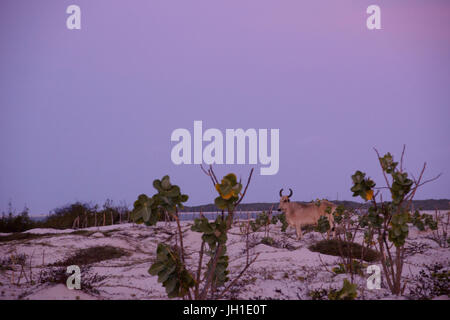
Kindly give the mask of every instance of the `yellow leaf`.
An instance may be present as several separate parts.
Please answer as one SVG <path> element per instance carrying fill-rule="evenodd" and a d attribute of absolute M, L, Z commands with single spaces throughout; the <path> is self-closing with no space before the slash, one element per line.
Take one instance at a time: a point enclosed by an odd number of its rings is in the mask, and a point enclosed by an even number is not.
<path fill-rule="evenodd" d="M 370 190 L 366 192 L 366 198 L 367 200 L 371 200 L 373 197 L 373 190 Z"/>
<path fill-rule="evenodd" d="M 226 195 L 222 195 L 222 198 L 226 200 L 230 199 L 233 195 L 233 191 L 229 191 L 231 192 Z"/>
<path fill-rule="evenodd" d="M 225 195 L 223 194 L 222 193 L 220 189 L 220 186 L 221 185 L 217 184 L 215 185 L 216 189 L 222 198 L 226 200 L 230 199 L 233 195 L 234 193 L 232 189 L 228 194 Z"/>

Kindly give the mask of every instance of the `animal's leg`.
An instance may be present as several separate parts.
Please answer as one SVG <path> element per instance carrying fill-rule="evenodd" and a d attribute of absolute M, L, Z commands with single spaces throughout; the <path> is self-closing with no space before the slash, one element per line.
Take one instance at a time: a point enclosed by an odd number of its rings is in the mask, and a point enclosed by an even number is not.
<path fill-rule="evenodd" d="M 333 234 L 333 239 L 337 238 L 336 237 L 336 230 L 337 226 L 334 220 L 335 219 L 330 219 L 330 224 Z"/>
<path fill-rule="evenodd" d="M 331 239 L 330 238 L 330 232 L 332 231 L 333 227 L 333 226 L 330 222 L 330 228 L 327 232 L 327 240 Z"/>
<path fill-rule="evenodd" d="M 336 232 L 334 227 L 331 227 L 333 228 L 329 228 L 331 229 L 327 231 L 327 240 L 331 239 L 330 238 L 330 233 L 331 231 L 333 235 L 332 236 L 333 240 L 335 237 Z"/>
<path fill-rule="evenodd" d="M 286 232 L 288 234 L 287 230 L 288 231 L 289 229 L 290 231 L 292 227 L 295 231 L 296 229 L 295 225 L 293 225 L 289 224 L 287 229 Z"/>
<path fill-rule="evenodd" d="M 331 239 L 330 238 L 330 231 L 333 231 L 333 238 L 335 238 L 336 231 L 336 227 L 333 218 L 332 220 L 330 216 L 328 219 L 329 220 L 330 228 L 327 232 L 327 240 Z"/>
<path fill-rule="evenodd" d="M 302 232 L 301 227 L 300 225 L 296 225 L 297 240 L 302 239 Z"/>

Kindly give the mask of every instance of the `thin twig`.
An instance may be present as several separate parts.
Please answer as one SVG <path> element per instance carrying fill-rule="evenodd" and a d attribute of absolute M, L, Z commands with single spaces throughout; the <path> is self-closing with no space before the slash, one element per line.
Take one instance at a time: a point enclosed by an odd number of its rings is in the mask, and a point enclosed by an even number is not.
<path fill-rule="evenodd" d="M 235 279 L 226 287 L 218 297 L 218 299 L 222 298 L 227 291 L 238 281 L 249 267 L 255 262 L 259 255 L 259 253 L 257 253 L 255 257 L 247 264 L 246 265 Z"/>
<path fill-rule="evenodd" d="M 251 180 L 254 169 L 255 168 L 252 168 L 249 175 L 248 180 L 243 193 L 240 199 L 236 202 L 236 206 L 242 201 L 245 196 L 247 190 Z"/>
<path fill-rule="evenodd" d="M 219 182 L 214 172 L 212 165 L 210 165 L 209 171 L 216 185 L 217 184 L 219 183 Z"/>
<path fill-rule="evenodd" d="M 196 299 L 198 296 L 199 285 L 200 281 L 202 265 L 203 255 L 204 253 L 205 241 L 202 241 L 199 257 L 199 261 L 198 265 L 196 281 L 195 288 L 195 293 L 194 295 Z"/>
<path fill-rule="evenodd" d="M 205 175 L 209 176 L 213 184 L 214 187 L 215 185 L 215 183 L 213 178 L 209 172 L 203 168 L 203 165 L 200 165 L 201 170 L 203 171 Z"/>
<path fill-rule="evenodd" d="M 209 287 L 212 281 L 217 264 L 219 258 L 220 258 L 222 251 L 223 245 L 221 244 L 220 243 L 216 250 L 215 255 L 214 257 L 206 279 L 206 283 L 200 297 L 202 300 L 206 298 Z"/>
<path fill-rule="evenodd" d="M 403 163 L 404 155 L 406 147 L 405 143 L 403 146 L 402 154 L 401 155 L 400 168 L 400 172 L 403 172 Z"/>

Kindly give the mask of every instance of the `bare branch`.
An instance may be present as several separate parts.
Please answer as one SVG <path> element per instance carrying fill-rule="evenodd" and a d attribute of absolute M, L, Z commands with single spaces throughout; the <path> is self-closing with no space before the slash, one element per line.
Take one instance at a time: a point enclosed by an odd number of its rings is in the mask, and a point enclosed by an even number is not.
<path fill-rule="evenodd" d="M 216 176 L 213 169 L 212 165 L 210 165 L 209 171 L 212 177 L 213 177 L 213 181 L 214 181 L 216 185 L 217 183 L 218 185 L 219 181 Z"/>
<path fill-rule="evenodd" d="M 215 185 L 215 183 L 213 178 L 210 172 L 205 170 L 203 167 L 204 166 L 200 164 L 201 169 L 204 173 L 205 174 L 210 177 L 211 180 L 213 184 L 214 187 Z"/>
<path fill-rule="evenodd" d="M 238 281 L 249 267 L 255 262 L 259 255 L 259 253 L 248 263 L 247 263 L 243 269 L 235 279 L 225 288 L 219 296 L 218 299 L 222 298 L 225 293 Z"/>
<path fill-rule="evenodd" d="M 439 174 L 433 178 L 427 180 L 417 185 L 417 187 L 420 187 L 426 184 L 427 183 L 432 182 L 436 180 L 442 176 L 442 173 Z"/>
<path fill-rule="evenodd" d="M 411 191 L 411 192 L 407 198 L 405 198 L 405 201 L 409 201 L 409 207 L 411 207 L 411 204 L 420 183 L 426 168 L 426 162 L 425 162 L 421 171 L 420 176 L 419 174 L 419 179 L 417 180 L 414 178 L 413 178 L 416 185 Z"/>
<path fill-rule="evenodd" d="M 405 143 L 403 146 L 402 154 L 401 155 L 400 168 L 400 172 L 403 172 L 403 163 L 404 155 L 406 147 Z"/>
<path fill-rule="evenodd" d="M 223 244 L 219 244 L 216 250 L 215 255 L 212 261 L 212 263 L 207 276 L 206 279 L 206 283 L 199 298 L 202 299 L 206 299 L 208 289 L 213 279 L 214 273 L 216 269 L 217 263 L 222 253 Z"/>
<path fill-rule="evenodd" d="M 242 201 L 245 196 L 247 190 L 251 180 L 254 169 L 255 168 L 252 168 L 249 175 L 248 180 L 243 193 L 240 199 L 236 202 L 236 206 Z"/>
<path fill-rule="evenodd" d="M 195 297 L 198 297 L 198 293 L 200 281 L 202 265 L 203 255 L 204 253 L 205 241 L 202 241 L 199 257 L 199 261 L 198 265 L 196 281 L 195 288 Z"/>

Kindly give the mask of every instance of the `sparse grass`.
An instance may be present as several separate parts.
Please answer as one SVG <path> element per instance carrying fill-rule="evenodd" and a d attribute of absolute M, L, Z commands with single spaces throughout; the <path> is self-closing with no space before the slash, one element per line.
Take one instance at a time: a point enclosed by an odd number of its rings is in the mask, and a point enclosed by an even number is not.
<path fill-rule="evenodd" d="M 90 266 L 81 266 L 81 274 L 83 275 L 81 278 L 81 291 L 88 293 L 99 294 L 99 292 L 96 288 L 96 284 L 106 279 L 106 276 L 100 276 L 97 274 L 89 274 Z M 40 279 L 40 283 L 45 284 L 51 283 L 54 284 L 60 283 L 62 284 L 66 284 L 69 274 L 66 273 L 66 268 L 60 266 L 58 267 L 52 267 L 45 270 L 41 272 Z"/>
<path fill-rule="evenodd" d="M 450 297 L 450 269 L 449 267 L 439 263 L 436 263 L 432 265 L 425 265 L 425 269 L 421 270 L 418 276 L 415 277 L 414 281 L 416 284 L 416 286 L 410 290 L 409 297 L 413 299 L 420 300 L 429 300 L 435 297 L 440 296 L 445 296 Z"/>
<path fill-rule="evenodd" d="M 344 274 L 348 271 L 350 271 L 350 269 L 353 274 L 359 274 L 360 276 L 364 276 L 364 271 L 367 267 L 367 265 L 362 263 L 357 260 L 353 259 L 352 264 L 352 266 L 348 265 L 344 265 L 344 263 L 340 263 L 339 262 L 338 267 L 333 268 L 332 271 L 336 274 Z"/>
<path fill-rule="evenodd" d="M 5 236 L 0 236 L 0 242 L 19 241 L 25 241 L 38 239 L 45 238 L 57 237 L 71 235 L 77 235 L 88 236 L 96 232 L 85 230 L 79 230 L 69 233 L 46 233 L 42 234 L 26 233 L 19 232 L 10 234 Z"/>
<path fill-rule="evenodd" d="M 0 259 L 0 270 L 13 270 L 12 266 L 17 264 L 18 265 L 24 265 L 26 261 L 27 257 L 25 254 L 16 254 L 8 257 L 6 257 L 2 259 Z"/>
<path fill-rule="evenodd" d="M 30 240 L 54 236 L 59 234 L 49 234 L 51 233 L 43 234 L 23 233 L 18 232 L 20 233 L 13 233 L 9 235 L 4 236 L 0 236 L 0 242 L 6 242 L 18 240 Z"/>
<path fill-rule="evenodd" d="M 18 232 L 3 236 L 0 236 L 0 242 L 18 241 L 25 240 L 31 240 L 43 238 L 61 236 L 74 235 L 85 236 L 87 237 L 99 231 L 83 230 L 78 230 L 68 233 L 50 233 L 40 234 L 28 233 Z M 107 230 L 109 231 L 102 232 L 105 236 L 109 236 L 115 232 L 120 231 L 120 229 Z"/>
<path fill-rule="evenodd" d="M 62 266 L 79 265 L 77 266 L 87 265 L 98 262 L 108 260 L 120 258 L 120 257 L 129 255 L 130 254 L 123 249 L 110 246 L 96 246 L 88 248 L 77 250 L 75 254 L 65 259 L 65 260 L 54 263 L 53 266 Z"/>
<path fill-rule="evenodd" d="M 119 229 L 111 229 L 113 230 L 109 230 L 102 232 L 105 237 L 108 237 L 112 235 L 110 234 L 117 232 L 121 230 Z"/>
<path fill-rule="evenodd" d="M 288 249 L 286 250 L 292 251 L 297 249 L 298 248 L 290 244 L 284 239 L 276 239 L 269 237 L 263 237 L 260 242 L 262 244 L 264 244 L 275 248 L 284 249 Z M 251 244 L 250 246 L 253 247 L 259 243 L 254 243 L 254 245 Z"/>
<path fill-rule="evenodd" d="M 322 240 L 310 246 L 309 249 L 314 252 L 318 252 L 324 254 L 336 256 L 341 256 L 339 248 L 338 240 L 334 239 L 329 240 Z M 355 258 L 360 258 L 361 256 L 363 247 L 357 243 L 343 242 L 342 245 L 342 251 L 346 255 L 348 246 L 352 246 L 353 256 Z M 379 260 L 379 256 L 377 252 L 371 249 L 364 248 L 364 260 L 368 262 L 373 262 Z"/>
<path fill-rule="evenodd" d="M 310 290 L 308 293 L 312 300 L 325 300 L 328 295 L 328 291 L 326 289 L 320 288 L 321 289 Z"/>
<path fill-rule="evenodd" d="M 10 264 L 3 261 L 0 261 L 0 271 L 3 271 L 12 270 L 12 268 Z M 0 282 L 0 286 L 2 285 Z"/>
<path fill-rule="evenodd" d="M 311 224 L 313 225 L 303 225 L 301 228 L 302 232 L 305 233 L 311 232 L 315 231 L 315 225 Z"/>
<path fill-rule="evenodd" d="M 344 280 L 342 288 L 338 290 L 333 288 L 326 289 L 322 288 L 314 290 L 309 291 L 308 294 L 312 300 L 353 300 L 357 298 L 357 285 L 350 282 L 346 279 Z"/>
<path fill-rule="evenodd" d="M 98 231 L 82 230 L 78 230 L 68 233 L 48 233 L 42 234 L 26 233 L 20 232 L 14 233 L 4 236 L 0 236 L 0 242 L 18 241 L 25 240 L 31 240 L 50 237 L 63 236 L 72 235 L 89 236 L 97 232 Z M 119 229 L 115 229 L 102 233 L 106 236 L 109 236 L 112 232 L 116 231 Z"/>
<path fill-rule="evenodd" d="M 261 241 L 261 243 L 269 246 L 273 246 L 275 242 L 273 238 L 269 237 L 263 237 Z"/>
<path fill-rule="evenodd" d="M 76 230 L 78 231 L 71 232 L 70 235 L 76 235 L 85 236 L 89 236 L 95 233 L 95 231 L 83 230 Z"/>

